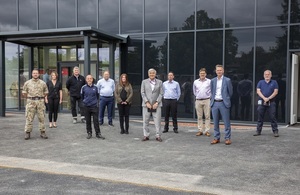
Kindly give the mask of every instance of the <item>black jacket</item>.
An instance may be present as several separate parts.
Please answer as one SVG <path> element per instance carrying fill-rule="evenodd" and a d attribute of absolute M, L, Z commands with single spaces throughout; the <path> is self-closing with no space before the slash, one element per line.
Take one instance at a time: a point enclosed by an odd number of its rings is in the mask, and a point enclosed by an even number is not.
<path fill-rule="evenodd" d="M 81 96 L 81 94 L 80 94 L 82 86 L 86 84 L 85 78 L 81 75 L 78 76 L 78 80 L 73 74 L 67 81 L 66 84 L 66 88 L 68 89 L 70 96 L 80 98 Z"/>

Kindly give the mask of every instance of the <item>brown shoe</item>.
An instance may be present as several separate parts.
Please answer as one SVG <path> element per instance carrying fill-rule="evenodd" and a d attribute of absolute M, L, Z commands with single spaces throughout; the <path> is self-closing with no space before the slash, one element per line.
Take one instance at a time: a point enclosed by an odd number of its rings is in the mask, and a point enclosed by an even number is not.
<path fill-rule="evenodd" d="M 200 136 L 204 134 L 200 131 L 196 134 L 196 136 Z"/>
<path fill-rule="evenodd" d="M 142 140 L 143 141 L 148 141 L 149 139 L 150 138 L 145 136 Z"/>
<path fill-rule="evenodd" d="M 41 133 L 40 137 L 44 139 L 48 139 L 47 134 L 46 136 L 45 132 L 41 132 Z"/>
<path fill-rule="evenodd" d="M 231 140 L 230 139 L 226 139 L 225 141 L 225 145 L 230 145 L 231 144 Z"/>
<path fill-rule="evenodd" d="M 215 139 L 211 141 L 211 144 L 216 144 L 221 142 L 219 141 L 221 140 Z"/>
<path fill-rule="evenodd" d="M 162 142 L 162 139 L 159 137 L 157 137 L 156 140 L 160 142 Z"/>
<path fill-rule="evenodd" d="M 30 132 L 26 132 L 25 136 L 25 140 L 26 140 L 30 139 Z"/>
<path fill-rule="evenodd" d="M 207 135 L 205 136 L 210 137 L 211 136 L 209 132 L 207 132 L 203 135 Z"/>

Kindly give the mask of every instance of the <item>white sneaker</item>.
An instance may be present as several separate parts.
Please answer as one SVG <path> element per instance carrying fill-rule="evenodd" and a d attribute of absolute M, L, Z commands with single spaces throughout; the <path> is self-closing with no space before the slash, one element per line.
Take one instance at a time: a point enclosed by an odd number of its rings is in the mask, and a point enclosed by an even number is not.
<path fill-rule="evenodd" d="M 73 120 L 73 124 L 76 124 L 77 123 L 77 119 L 74 118 Z"/>

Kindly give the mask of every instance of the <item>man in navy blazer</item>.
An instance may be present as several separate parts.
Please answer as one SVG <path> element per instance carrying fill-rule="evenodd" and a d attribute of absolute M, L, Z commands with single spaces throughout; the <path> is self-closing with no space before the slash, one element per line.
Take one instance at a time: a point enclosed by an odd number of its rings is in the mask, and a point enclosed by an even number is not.
<path fill-rule="evenodd" d="M 233 89 L 231 81 L 228 77 L 223 76 L 224 74 L 224 70 L 223 66 L 218 64 L 217 66 L 216 64 L 216 71 L 217 77 L 213 78 L 211 81 L 211 100 L 210 105 L 212 108 L 212 113 L 214 125 L 214 139 L 211 143 L 211 144 L 215 144 L 220 143 L 220 139 L 219 118 L 219 112 L 221 115 L 224 123 L 225 129 L 225 144 L 230 146 L 231 142 L 231 135 L 230 114 L 231 100 L 230 100 L 233 93 Z"/>

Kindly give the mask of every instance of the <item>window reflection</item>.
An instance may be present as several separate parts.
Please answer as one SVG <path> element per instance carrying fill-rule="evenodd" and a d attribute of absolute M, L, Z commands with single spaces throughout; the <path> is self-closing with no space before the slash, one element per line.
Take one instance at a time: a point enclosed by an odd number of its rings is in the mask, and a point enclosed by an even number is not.
<path fill-rule="evenodd" d="M 35 0 L 21 0 L 23 1 L 19 1 L 19 30 L 36 30 L 37 28 L 37 15 L 36 17 L 37 9 L 37 1 Z"/>
<path fill-rule="evenodd" d="M 184 0 L 186 1 L 178 0 L 170 0 L 170 31 L 190 30 L 196 29 L 195 28 L 195 18 L 194 14 L 195 10 L 195 1 L 193 0 Z"/>
<path fill-rule="evenodd" d="M 201 29 L 218 28 L 222 28 L 223 26 L 223 22 L 224 4 L 224 0 L 209 0 L 211 1 L 203 0 L 197 0 L 197 29 Z"/>
<path fill-rule="evenodd" d="M 299 19 L 300 12 L 299 14 L 300 10 L 300 0 L 291 0 L 291 6 L 290 15 L 290 19 L 291 23 L 296 23 L 300 22 L 300 17 Z"/>
<path fill-rule="evenodd" d="M 99 28 L 108 32 L 118 34 L 119 32 L 119 5 L 118 0 L 99 0 Z"/>
<path fill-rule="evenodd" d="M 17 15 L 16 4 L 16 0 L 9 0 L 11 1 L 4 0 L 0 0 L 0 21 L 0 31 L 16 31 L 17 29 Z"/>
<path fill-rule="evenodd" d="M 212 31 L 208 32 L 198 32 L 197 35 L 197 48 L 196 53 L 197 51 L 196 59 L 197 63 L 196 64 L 196 70 L 195 75 L 197 79 L 199 76 L 199 70 L 202 68 L 206 68 L 207 72 L 207 77 L 210 78 L 214 77 L 214 73 L 215 65 L 218 64 L 222 64 L 223 48 L 223 31 Z"/>
<path fill-rule="evenodd" d="M 167 45 L 167 34 L 157 34 L 155 35 L 145 35 L 144 46 L 145 44 L 145 60 L 144 77 L 147 78 L 148 74 L 148 69 L 153 68 L 157 71 L 157 77 L 163 81 L 166 80 L 167 62 L 167 51 L 166 53 Z"/>
<path fill-rule="evenodd" d="M 300 26 L 298 25 L 294 26 L 291 26 L 290 29 L 290 49 L 299 49 L 300 47 Z"/>
<path fill-rule="evenodd" d="M 132 104 L 130 112 L 131 114 L 140 115 L 141 115 L 141 98 L 140 91 L 142 79 L 142 36 L 136 35 L 134 36 L 130 36 L 130 44 L 128 47 L 128 69 L 127 67 L 128 75 L 128 79 L 131 84 L 132 84 L 133 90 L 133 94 L 137 94 L 135 95 L 134 95 Z"/>
<path fill-rule="evenodd" d="M 194 33 L 177 33 L 175 34 L 170 34 L 170 41 L 169 46 L 170 50 L 169 52 L 170 58 L 169 56 L 170 61 L 169 70 L 174 73 L 182 89 L 182 95 L 179 101 L 178 110 L 178 117 L 192 117 L 193 109 L 194 105 L 192 99 L 193 101 L 192 90 L 192 83 L 194 79 Z"/>
<path fill-rule="evenodd" d="M 75 0 L 58 0 L 58 28 L 74 27 L 76 26 L 75 21 Z"/>
<path fill-rule="evenodd" d="M 281 76 L 281 80 L 286 80 L 286 52 L 287 46 L 286 41 L 286 32 L 287 28 L 283 27 L 274 27 L 270 28 L 257 28 L 257 35 L 256 58 L 256 66 L 255 89 L 259 80 L 263 79 L 263 72 L 267 69 L 272 70 L 272 79 L 277 79 Z M 285 116 L 282 116 L 281 113 L 278 113 L 278 122 L 285 122 Z M 281 89 L 281 94 L 285 94 L 285 89 Z M 255 101 L 255 106 L 257 106 L 257 95 Z M 278 109 L 282 109 L 281 108 L 280 104 Z M 255 120 L 258 118 L 255 116 Z M 270 119 L 265 119 L 268 120 Z"/>
<path fill-rule="evenodd" d="M 254 16 L 255 0 L 242 1 L 238 0 L 226 0 L 226 16 L 225 20 L 226 24 L 226 27 L 232 27 L 249 26 L 253 26 L 254 24 Z"/>
<path fill-rule="evenodd" d="M 90 26 L 97 27 L 97 0 L 86 0 L 82 1 L 78 1 L 78 26 Z"/>
<path fill-rule="evenodd" d="M 143 5 L 142 1 L 138 0 L 122 0 L 121 3 L 121 33 L 137 33 L 142 32 L 142 19 Z"/>
<path fill-rule="evenodd" d="M 152 32 L 163 31 L 167 31 L 167 25 L 168 13 L 166 9 L 168 6 L 168 0 L 150 0 L 146 1 L 145 2 L 145 32 Z"/>
<path fill-rule="evenodd" d="M 252 86 L 253 58 L 253 51 L 254 29 L 246 29 L 242 30 L 226 30 L 225 47 L 225 69 L 227 76 L 231 78 L 232 83 L 233 87 L 233 94 L 231 98 L 231 102 L 232 104 L 231 108 L 230 117 L 233 120 L 252 120 L 251 107 L 251 103 L 253 92 Z"/>
<path fill-rule="evenodd" d="M 51 29 L 56 27 L 56 15 L 55 17 L 56 10 L 55 12 L 56 6 L 56 1 L 54 0 L 39 0 L 39 29 Z"/>
<path fill-rule="evenodd" d="M 257 25 L 279 24 L 282 24 L 287 23 L 288 19 L 288 14 L 287 9 L 288 11 L 288 5 L 287 1 L 283 0 L 258 0 L 257 3 Z"/>
<path fill-rule="evenodd" d="M 73 46 L 59 46 L 58 51 L 58 61 L 77 61 L 76 52 L 76 47 L 75 45 Z"/>

